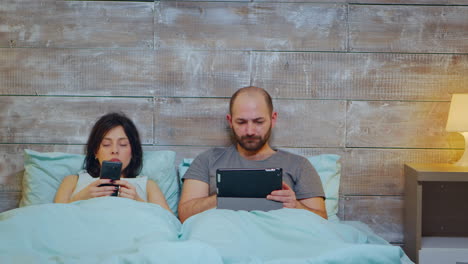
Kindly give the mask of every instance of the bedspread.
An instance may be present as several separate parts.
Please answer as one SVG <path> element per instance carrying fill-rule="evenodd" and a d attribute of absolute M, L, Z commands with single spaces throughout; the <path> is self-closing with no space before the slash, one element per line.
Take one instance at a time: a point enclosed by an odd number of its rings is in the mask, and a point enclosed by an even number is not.
<path fill-rule="evenodd" d="M 145 203 L 117 197 L 104 197 L 67 204 L 47 204 L 24 207 L 5 212 L 0 215 L 0 263 L 134 263 L 184 263 L 179 253 L 187 252 L 185 260 L 189 263 L 220 263 L 220 257 L 212 247 L 195 241 L 179 242 L 178 238 L 181 224 L 176 217 L 166 210 L 155 204 Z"/>
<path fill-rule="evenodd" d="M 189 219 L 182 225 L 181 240 L 200 241 L 216 248 L 225 263 L 336 263 L 342 264 L 349 263 L 361 264 L 368 263 L 412 263 L 398 246 L 392 246 L 387 242 L 371 232 L 363 232 L 350 225 L 326 220 L 317 215 L 304 210 L 290 209 L 283 209 L 266 212 L 257 211 L 253 212 L 224 210 L 210 210 Z"/>
<path fill-rule="evenodd" d="M 360 263 L 410 263 L 399 247 L 390 245 L 382 239 L 370 233 L 360 231 L 352 226 L 340 223 L 333 223 L 304 210 L 284 209 L 267 212 L 253 212 L 222 210 L 213 209 L 191 217 L 182 225 L 174 215 L 157 205 L 153 204 L 138 202 L 118 197 L 105 197 L 65 204 L 44 204 L 15 209 L 0 214 L 0 263 L 209 263 L 271 263 Z"/>

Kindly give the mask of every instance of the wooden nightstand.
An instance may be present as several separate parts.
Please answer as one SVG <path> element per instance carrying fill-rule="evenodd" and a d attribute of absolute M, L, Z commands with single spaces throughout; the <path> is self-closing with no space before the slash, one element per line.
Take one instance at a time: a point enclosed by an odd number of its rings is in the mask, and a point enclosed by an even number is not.
<path fill-rule="evenodd" d="M 405 199 L 404 230 L 405 244 L 404 248 L 407 255 L 414 261 L 421 264 L 432 263 L 454 264 L 459 263 L 468 263 L 468 167 L 459 167 L 448 164 L 405 164 L 404 170 L 405 178 Z"/>

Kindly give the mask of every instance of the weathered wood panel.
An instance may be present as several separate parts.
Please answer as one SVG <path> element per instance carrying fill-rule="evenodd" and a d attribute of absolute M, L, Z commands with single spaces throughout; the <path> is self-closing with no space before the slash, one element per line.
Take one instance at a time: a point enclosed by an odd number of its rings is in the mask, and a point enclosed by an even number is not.
<path fill-rule="evenodd" d="M 24 166 L 24 161 L 22 149 L 19 149 L 16 145 L 15 147 L 8 145 L 0 145 L 0 158 L 1 156 L 0 165 L 0 192 L 11 191 L 21 191 L 22 173 Z"/>
<path fill-rule="evenodd" d="M 21 158 L 13 160 L 14 164 L 9 164 L 6 162 L 2 162 L 1 166 L 6 166 L 0 172 L 0 192 L 13 192 L 18 191 L 19 193 L 22 189 L 22 182 L 24 171 L 22 152 L 17 154 L 21 154 Z M 11 158 L 12 154 L 11 156 L 6 158 Z"/>
<path fill-rule="evenodd" d="M 282 149 L 298 155 L 301 155 L 306 157 L 318 155 L 323 154 L 335 154 L 341 156 L 341 163 L 343 160 L 347 152 L 344 148 L 332 148 L 334 147 L 328 148 L 309 148 L 299 147 L 291 148 L 285 147 L 287 148 L 280 148 Z M 297 133 L 301 133 L 298 130 Z"/>
<path fill-rule="evenodd" d="M 159 145 L 178 145 L 213 146 L 226 145 L 230 143 L 230 129 L 225 117 L 228 112 L 228 99 L 172 98 L 157 98 L 155 108 L 155 142 Z M 344 146 L 345 102 L 341 101 L 289 100 L 275 100 L 274 104 L 279 114 L 277 125 L 272 134 L 272 145 L 283 147 L 337 147 Z"/>
<path fill-rule="evenodd" d="M 349 5 L 349 50 L 354 51 L 391 52 L 430 52 L 453 53 L 468 53 L 468 21 L 468 6 L 407 6 L 365 5 Z"/>
<path fill-rule="evenodd" d="M 404 4 L 429 5 L 433 4 L 434 5 L 467 5 L 466 0 L 334 0 L 333 2 L 339 3 L 360 4 Z M 252 0 L 252 2 L 298 2 L 297 0 Z M 302 0 L 299 2 L 309 3 L 316 3 L 321 1 L 313 0 Z M 183 0 L 186 1 L 206 1 L 204 0 Z M 173 1 L 171 0 L 160 0 L 163 1 Z M 226 1 L 224 0 L 215 0 L 218 1 Z"/>
<path fill-rule="evenodd" d="M 468 55 L 428 54 L 335 53 L 274 52 L 253 52 L 252 81 L 253 85 L 268 88 L 273 97 L 282 98 L 354 99 L 365 100 L 450 100 L 452 92 L 468 92 Z"/>
<path fill-rule="evenodd" d="M 366 4 L 416 4 L 425 5 L 429 4 L 440 5 L 456 4 L 461 5 L 467 5 L 466 0 L 334 0 L 333 3 L 348 3 L 353 4 L 357 3 Z M 236 0 L 236 2 L 287 2 L 299 2 L 296 0 Z M 323 3 L 326 1 L 308 0 L 301 0 L 300 3 Z M 204 2 L 207 0 L 182 0 L 185 2 Z M 215 0 L 212 2 L 218 2 L 231 1 L 233 0 Z M 173 0 L 160 0 L 161 2 L 168 1 L 175 1 Z"/>
<path fill-rule="evenodd" d="M 154 52 L 149 50 L 134 51 L 116 50 L 36 48 L 22 49 L 0 49 L 0 94 L 15 95 L 76 95 L 109 96 L 148 96 L 156 93 L 154 83 L 155 59 Z"/>
<path fill-rule="evenodd" d="M 0 213 L 8 210 L 13 209 L 18 207 L 21 196 L 21 192 L 0 192 Z"/>
<path fill-rule="evenodd" d="M 250 55 L 245 52 L 215 52 L 176 50 L 143 51 L 54 49 L 0 49 L 0 94 L 13 95 L 67 95 L 134 96 L 173 96 L 228 97 L 239 87 L 248 86 L 250 79 Z M 451 93 L 468 91 L 468 59 L 468 55 L 416 54 L 370 54 L 261 52 L 254 53 L 252 75 L 253 84 L 270 90 L 273 97 L 282 98 L 303 98 L 393 100 L 450 100 Z"/>
<path fill-rule="evenodd" d="M 0 47 L 60 47 L 73 48 L 89 47 L 116 48 L 123 47 L 146 48 L 153 48 L 153 17 L 154 3 L 130 2 L 104 2 L 70 1 L 2 1 L 0 8 Z"/>
<path fill-rule="evenodd" d="M 155 98 L 155 114 L 154 127 L 155 143 L 158 145 L 178 145 L 209 146 L 226 145 L 230 143 L 229 134 L 229 127 L 225 119 L 228 109 L 228 100 L 224 99 L 176 98 Z"/>
<path fill-rule="evenodd" d="M 354 221 L 361 221 L 365 223 L 378 235 L 390 242 L 397 243 L 403 243 L 403 198 L 400 196 L 344 196 L 344 218 L 341 220 Z"/>
<path fill-rule="evenodd" d="M 74 98 L 70 97 L 37 97 L 25 96 L 21 97 L 9 96 L 0 97 L 0 143 L 71 143 L 81 144 L 86 143 L 87 137 L 92 126 L 97 119 L 104 114 L 115 111 L 123 112 L 130 117 L 135 123 L 139 130 L 142 142 L 146 144 L 153 144 L 153 100 L 150 98 L 105 98 L 83 97 Z"/>
<path fill-rule="evenodd" d="M 181 0 L 184 2 L 206 2 L 206 0 Z M 214 1 L 210 1 L 213 2 L 233 2 L 232 0 L 216 0 Z M 253 0 L 236 0 L 235 2 L 253 2 Z M 175 1 L 173 0 L 160 0 L 158 1 L 163 2 L 167 1 L 169 2 L 171 1 Z"/>
<path fill-rule="evenodd" d="M 464 146 L 463 137 L 457 133 L 450 133 L 445 131 L 445 128 L 450 102 L 400 102 L 390 101 L 386 102 L 370 101 L 352 101 L 348 103 L 346 137 L 346 147 L 385 147 L 408 148 L 460 148 Z"/>
<path fill-rule="evenodd" d="M 449 163 L 458 160 L 463 151 L 458 150 L 428 149 L 346 149 L 346 153 L 342 159 L 342 172 L 340 192 L 346 195 L 404 195 L 404 177 L 403 168 L 405 163 Z"/>
<path fill-rule="evenodd" d="M 155 47 L 178 48 L 233 50 L 313 50 L 342 51 L 346 50 L 346 6 L 335 4 L 266 3 L 239 3 L 231 2 L 227 3 L 217 2 L 204 3 L 191 2 L 164 1 L 155 4 Z"/>
<path fill-rule="evenodd" d="M 214 97 L 229 97 L 239 88 L 250 85 L 250 54 L 246 52 L 216 51 L 197 51 L 181 49 L 173 49 L 165 50 L 161 49 L 156 51 L 155 62 L 156 67 L 154 75 L 155 81 L 155 89 L 160 90 L 155 93 L 163 96 Z"/>
<path fill-rule="evenodd" d="M 345 2 L 351 3 L 372 4 L 406 4 L 406 5 L 410 4 L 429 5 L 433 4 L 434 5 L 454 5 L 458 4 L 461 5 L 465 5 L 467 4 L 466 0 L 350 0 L 352 1 L 347 1 Z"/>
<path fill-rule="evenodd" d="M 130 96 L 186 96 L 195 97 L 220 96 L 229 97 L 238 88 L 250 85 L 250 55 L 246 52 L 232 52 L 169 50 L 150 51 L 146 50 L 119 50 L 31 48 L 29 49 L 0 49 L 0 94 L 13 95 L 55 95 Z"/>

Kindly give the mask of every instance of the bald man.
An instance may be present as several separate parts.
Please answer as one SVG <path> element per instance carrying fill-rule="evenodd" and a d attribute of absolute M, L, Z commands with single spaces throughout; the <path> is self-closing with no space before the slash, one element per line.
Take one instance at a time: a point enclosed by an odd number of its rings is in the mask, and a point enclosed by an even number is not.
<path fill-rule="evenodd" d="M 273 149 L 269 144 L 271 131 L 275 126 L 278 115 L 273 109 L 271 96 L 262 88 L 250 86 L 239 89 L 230 99 L 229 112 L 226 117 L 235 139 L 235 144 L 225 148 L 213 148 L 197 156 L 183 177 L 184 182 L 178 210 L 179 217 L 182 222 L 191 216 L 209 209 L 216 207 L 216 187 L 215 174 L 217 168 L 268 168 L 279 167 L 283 169 L 283 188 L 272 192 L 265 198 L 283 203 L 283 207 L 309 210 L 326 219 L 327 215 L 324 200 L 324 193 L 320 178 L 315 170 L 306 158 L 281 150 Z"/>

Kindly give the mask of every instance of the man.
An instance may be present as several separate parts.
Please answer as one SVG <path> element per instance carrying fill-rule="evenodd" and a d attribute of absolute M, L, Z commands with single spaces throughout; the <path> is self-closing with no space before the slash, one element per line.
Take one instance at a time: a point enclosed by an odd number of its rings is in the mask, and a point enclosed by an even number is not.
<path fill-rule="evenodd" d="M 323 188 L 319 177 L 315 170 L 306 158 L 285 151 L 272 149 L 268 142 L 271 134 L 271 129 L 275 126 L 277 119 L 277 112 L 274 112 L 271 97 L 264 89 L 252 86 L 239 89 L 230 99 L 230 112 L 226 117 L 235 138 L 236 144 L 226 148 L 217 148 L 211 149 L 199 155 L 193 162 L 185 174 L 183 187 L 178 209 L 179 217 L 182 222 L 191 216 L 209 209 L 216 207 L 216 190 L 215 173 L 217 168 L 266 168 L 279 167 L 283 168 L 283 190 L 276 190 L 265 198 L 282 202 L 284 207 L 291 208 L 305 209 L 315 213 L 326 219 L 327 215 L 325 207 Z"/>

